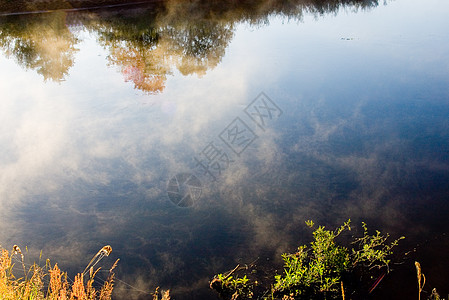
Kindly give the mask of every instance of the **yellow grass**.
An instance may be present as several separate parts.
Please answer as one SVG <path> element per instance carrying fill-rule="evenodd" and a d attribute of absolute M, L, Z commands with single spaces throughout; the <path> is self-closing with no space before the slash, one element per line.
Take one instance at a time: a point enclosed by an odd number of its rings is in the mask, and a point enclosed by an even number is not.
<path fill-rule="evenodd" d="M 170 297 L 170 291 L 168 290 L 164 291 L 162 291 L 161 294 L 161 298 L 162 296 L 161 300 L 168 300 L 172 299 Z M 154 294 L 153 295 L 153 300 L 159 300 L 159 287 L 157 287 Z"/>
<path fill-rule="evenodd" d="M 67 277 L 67 273 L 60 270 L 56 263 L 53 267 L 48 260 L 45 267 L 34 264 L 27 271 L 23 262 L 23 254 L 16 245 L 11 253 L 1 247 L 0 262 L 0 299 L 5 300 L 39 300 L 43 299 L 54 300 L 110 300 L 114 285 L 114 276 L 113 269 L 117 266 L 118 259 L 110 269 L 108 279 L 97 290 L 93 285 L 95 277 L 100 268 L 93 270 L 93 265 L 90 268 L 89 278 L 85 284 L 85 274 L 76 274 L 73 284 L 69 284 Z M 20 272 L 13 272 L 13 259 L 14 255 L 20 257 L 19 263 L 21 263 L 23 268 L 23 274 Z"/>

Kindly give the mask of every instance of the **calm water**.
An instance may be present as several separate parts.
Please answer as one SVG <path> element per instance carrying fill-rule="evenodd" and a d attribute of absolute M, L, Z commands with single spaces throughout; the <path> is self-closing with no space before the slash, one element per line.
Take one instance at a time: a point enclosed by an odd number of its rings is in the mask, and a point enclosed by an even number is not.
<path fill-rule="evenodd" d="M 0 16 L 0 244 L 9 249 L 15 244 L 29 248 L 28 263 L 37 260 L 39 251 L 72 273 L 82 271 L 89 260 L 103 245 L 112 245 L 112 255 L 101 262 L 106 269 L 119 257 L 118 278 L 132 286 L 117 281 L 116 299 L 144 298 L 158 286 L 171 289 L 175 299 L 217 299 L 208 288 L 208 281 L 214 274 L 231 269 L 237 264 L 269 260 L 276 269 L 280 267 L 279 255 L 311 239 L 303 221 L 310 219 L 327 226 L 335 226 L 350 218 L 357 225 L 362 221 L 395 237 L 406 235 L 400 253 L 416 248 L 412 255 L 397 257 L 401 262 L 373 294 L 373 299 L 388 299 L 396 290 L 406 299 L 416 296 L 414 260 L 420 260 L 430 287 L 437 287 L 443 295 L 449 293 L 449 260 L 447 256 L 449 217 L 449 2 L 442 0 L 399 0 L 386 2 L 366 1 L 362 4 L 327 1 L 320 5 L 298 0 L 286 5 L 262 1 L 234 6 L 189 4 L 171 1 L 142 6 L 89 11 Z"/>

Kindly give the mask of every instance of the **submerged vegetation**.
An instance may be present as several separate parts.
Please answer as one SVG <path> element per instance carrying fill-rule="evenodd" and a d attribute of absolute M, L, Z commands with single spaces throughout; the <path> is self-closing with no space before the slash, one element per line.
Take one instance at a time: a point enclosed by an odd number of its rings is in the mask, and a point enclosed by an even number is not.
<path fill-rule="evenodd" d="M 345 299 L 345 294 L 356 294 L 371 293 L 389 271 L 390 257 L 393 253 L 393 249 L 404 236 L 391 242 L 387 241 L 389 234 L 384 235 L 377 231 L 371 236 L 365 223 L 362 224 L 363 230 L 363 237 L 352 237 L 348 247 L 337 244 L 336 239 L 345 232 L 351 230 L 350 219 L 341 226 L 335 230 L 327 230 L 323 225 L 313 230 L 313 241 L 308 245 L 300 246 L 295 253 L 283 253 L 282 258 L 284 262 L 284 273 L 273 275 L 272 286 L 265 290 L 253 291 L 254 287 L 258 285 L 257 278 L 250 280 L 246 274 L 242 277 L 232 276 L 238 268 L 226 274 L 219 274 L 214 277 L 210 286 L 217 291 L 222 298 L 229 299 Z M 361 291 L 357 288 L 361 285 L 359 281 L 374 273 L 381 274 L 367 291 Z M 306 221 L 307 226 L 314 228 L 313 221 Z M 251 274 L 257 273 L 252 270 Z"/>

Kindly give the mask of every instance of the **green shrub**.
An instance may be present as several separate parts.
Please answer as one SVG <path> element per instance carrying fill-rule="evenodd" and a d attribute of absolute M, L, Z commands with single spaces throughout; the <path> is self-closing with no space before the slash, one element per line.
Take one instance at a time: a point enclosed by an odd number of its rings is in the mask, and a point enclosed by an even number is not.
<path fill-rule="evenodd" d="M 343 232 L 351 230 L 350 219 L 341 226 L 334 230 L 328 230 L 323 225 L 313 230 L 313 239 L 310 245 L 301 245 L 295 253 L 285 253 L 281 255 L 284 262 L 284 273 L 275 275 L 271 287 L 256 298 L 263 299 L 333 299 L 344 298 L 345 287 L 351 286 L 351 276 L 357 270 L 364 270 L 368 272 L 374 268 L 385 268 L 385 272 L 389 272 L 390 257 L 393 249 L 403 237 L 388 243 L 389 234 L 383 235 L 377 230 L 373 236 L 369 234 L 366 224 L 362 222 L 363 236 L 355 238 L 347 247 L 339 245 L 336 240 Z M 236 268 L 226 275 L 219 274 L 211 281 L 211 288 L 217 290 L 224 299 L 247 299 L 255 296 L 252 290 L 254 286 L 246 276 L 240 278 L 229 276 L 238 269 Z M 307 221 L 306 225 L 311 228 L 315 226 L 312 221 Z"/>
<path fill-rule="evenodd" d="M 273 288 L 273 295 L 286 295 L 299 298 L 309 298 L 313 296 L 317 298 L 329 299 L 338 298 L 342 295 L 344 286 L 342 277 L 352 272 L 357 268 L 379 268 L 386 267 L 388 272 L 388 266 L 390 262 L 388 258 L 392 253 L 392 248 L 396 246 L 402 237 L 387 244 L 388 234 L 383 235 L 378 231 L 373 235 L 369 235 L 366 223 L 361 223 L 365 233 L 359 238 L 354 238 L 351 249 L 338 245 L 335 240 L 342 232 L 351 230 L 350 219 L 334 231 L 328 230 L 322 225 L 313 231 L 313 240 L 308 248 L 304 246 L 299 247 L 297 252 L 292 254 L 286 253 L 282 255 L 284 262 L 284 274 L 275 276 L 275 282 Z M 310 228 L 314 228 L 314 223 L 310 221 L 305 222 Z"/>

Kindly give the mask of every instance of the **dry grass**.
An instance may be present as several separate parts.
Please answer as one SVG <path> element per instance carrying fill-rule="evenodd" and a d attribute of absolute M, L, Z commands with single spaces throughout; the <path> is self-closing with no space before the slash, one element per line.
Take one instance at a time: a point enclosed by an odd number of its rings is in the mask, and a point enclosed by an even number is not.
<path fill-rule="evenodd" d="M 161 300 L 170 300 L 170 292 L 169 290 L 165 290 L 160 292 L 161 296 Z M 157 287 L 153 295 L 153 300 L 159 300 L 159 287 Z"/>
<path fill-rule="evenodd" d="M 418 290 L 418 300 L 421 300 L 421 295 L 423 288 L 425 284 L 425 277 L 423 273 L 422 272 L 421 267 L 419 262 L 415 261 L 415 265 L 417 272 Z"/>
<path fill-rule="evenodd" d="M 94 272 L 93 265 L 89 267 L 89 278 L 85 284 L 85 273 L 76 275 L 73 284 L 68 283 L 67 273 L 61 271 L 56 263 L 53 267 L 48 260 L 44 268 L 34 263 L 27 271 L 23 260 L 23 255 L 19 248 L 15 245 L 11 253 L 1 247 L 0 264 L 0 299 L 5 300 L 22 300 L 20 299 L 35 300 L 45 299 L 52 300 L 110 300 L 114 285 L 114 275 L 113 271 L 119 261 L 117 260 L 109 271 L 109 275 L 106 281 L 96 289 L 94 283 L 96 274 L 101 268 L 97 268 Z M 23 266 L 23 277 L 15 277 L 13 270 L 13 258 L 20 255 L 20 260 L 16 259 Z M 111 246 L 105 246 L 95 255 L 93 261 L 102 255 L 106 256 L 110 254 Z"/>

